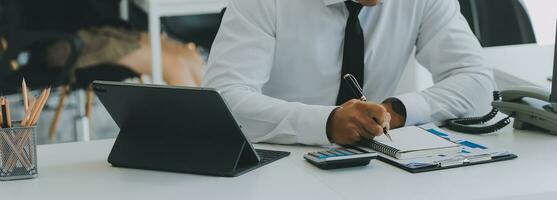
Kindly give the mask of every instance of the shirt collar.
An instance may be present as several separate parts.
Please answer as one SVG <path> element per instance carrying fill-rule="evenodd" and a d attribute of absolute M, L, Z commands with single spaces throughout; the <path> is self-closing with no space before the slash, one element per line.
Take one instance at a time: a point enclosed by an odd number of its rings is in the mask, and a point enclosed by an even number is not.
<path fill-rule="evenodd" d="M 347 0 L 323 0 L 326 6 L 330 6 L 331 5 L 345 2 Z"/>

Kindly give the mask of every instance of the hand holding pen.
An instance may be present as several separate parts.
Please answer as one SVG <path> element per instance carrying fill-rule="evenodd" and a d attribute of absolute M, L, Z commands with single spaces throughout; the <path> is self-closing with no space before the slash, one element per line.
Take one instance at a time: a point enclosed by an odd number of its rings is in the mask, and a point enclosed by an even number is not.
<path fill-rule="evenodd" d="M 358 82 L 354 76 L 350 74 L 347 74 L 343 76 L 344 80 L 347 81 L 348 84 L 351 88 L 353 92 L 358 98 L 361 101 L 367 101 L 367 99 L 363 93 L 363 91 L 361 87 L 358 83 Z M 392 137 L 388 134 L 388 130 L 390 129 L 390 115 L 386 115 L 388 116 L 388 120 L 384 120 L 387 122 L 383 124 L 382 123 L 383 128 L 383 132 L 387 137 L 390 141 L 392 141 Z M 373 117 L 374 121 L 378 124 L 380 124 L 377 118 Z"/>
<path fill-rule="evenodd" d="M 352 144 L 357 142 L 364 138 L 370 139 L 374 137 L 382 135 L 388 128 L 390 120 L 390 116 L 385 107 L 379 104 L 369 102 L 365 102 L 365 96 L 358 96 L 360 100 L 356 99 L 351 100 L 343 104 L 331 113 L 327 122 L 327 136 L 329 140 L 337 144 L 343 145 L 346 144 Z"/>

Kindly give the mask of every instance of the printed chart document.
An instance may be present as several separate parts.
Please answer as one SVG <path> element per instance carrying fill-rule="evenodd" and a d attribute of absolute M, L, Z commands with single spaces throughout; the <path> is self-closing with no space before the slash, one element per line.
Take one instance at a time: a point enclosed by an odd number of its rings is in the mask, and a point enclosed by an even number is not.
<path fill-rule="evenodd" d="M 400 168 L 413 173 L 417 173 L 465 166 L 494 162 L 509 160 L 516 158 L 517 156 L 506 150 L 490 147 L 487 145 L 478 143 L 449 133 L 432 124 L 427 124 L 419 127 L 427 133 L 453 143 L 459 144 L 459 148 L 457 154 L 439 154 L 426 157 L 421 157 L 405 159 L 398 159 L 388 155 L 380 151 L 378 151 L 381 160 Z M 396 134 L 391 134 L 395 143 L 399 136 L 393 136 Z"/>

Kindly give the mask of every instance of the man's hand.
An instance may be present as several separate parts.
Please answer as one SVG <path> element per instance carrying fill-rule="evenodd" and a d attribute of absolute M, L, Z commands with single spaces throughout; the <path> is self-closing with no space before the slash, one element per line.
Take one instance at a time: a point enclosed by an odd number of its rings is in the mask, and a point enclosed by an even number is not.
<path fill-rule="evenodd" d="M 391 116 L 386 107 L 380 104 L 365 102 L 354 99 L 345 103 L 331 113 L 327 122 L 327 135 L 330 140 L 337 144 L 352 144 L 364 138 L 372 138 L 376 136 L 380 136 L 383 132 L 384 127 L 388 129 L 390 125 Z"/>
<path fill-rule="evenodd" d="M 401 102 L 397 105 L 398 109 L 392 108 L 396 105 L 393 105 L 394 101 L 393 100 L 395 99 L 391 99 L 384 101 L 382 104 L 387 110 L 390 114 L 391 115 L 390 128 L 398 128 L 403 127 L 406 121 L 406 111 L 403 104 Z"/>

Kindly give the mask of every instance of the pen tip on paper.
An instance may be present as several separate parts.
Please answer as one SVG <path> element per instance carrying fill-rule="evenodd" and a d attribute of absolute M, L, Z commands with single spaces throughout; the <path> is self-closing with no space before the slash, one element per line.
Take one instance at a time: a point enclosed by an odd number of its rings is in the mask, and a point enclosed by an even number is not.
<path fill-rule="evenodd" d="M 390 135 L 385 131 L 384 133 L 387 138 L 391 141 L 393 141 Z"/>

